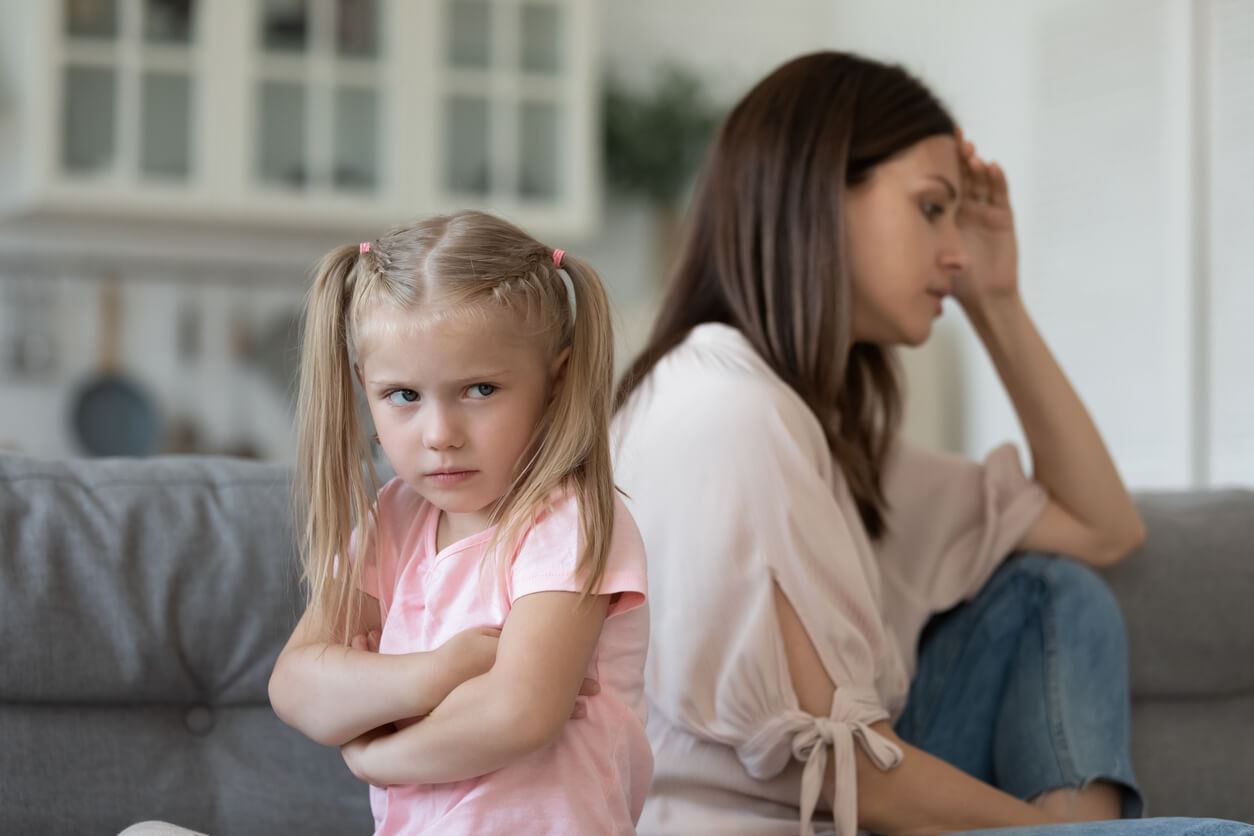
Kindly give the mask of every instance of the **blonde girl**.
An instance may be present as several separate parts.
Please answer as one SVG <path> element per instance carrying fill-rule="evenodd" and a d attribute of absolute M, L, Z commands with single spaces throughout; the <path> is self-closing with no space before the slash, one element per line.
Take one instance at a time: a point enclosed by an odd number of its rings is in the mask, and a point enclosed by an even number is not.
<path fill-rule="evenodd" d="M 377 833 L 631 833 L 641 810 L 653 766 L 644 728 L 643 663 L 649 638 L 642 539 L 613 486 L 608 441 L 613 344 L 606 295 L 593 268 L 487 213 L 465 212 L 393 230 L 376 240 L 334 249 L 321 261 L 308 302 L 301 371 L 297 487 L 308 605 L 271 676 L 270 698 L 279 717 L 316 741 L 341 747 L 348 768 L 369 784 Z M 375 493 L 369 438 L 358 421 L 357 398 L 365 397 L 383 453 L 397 475 Z"/>

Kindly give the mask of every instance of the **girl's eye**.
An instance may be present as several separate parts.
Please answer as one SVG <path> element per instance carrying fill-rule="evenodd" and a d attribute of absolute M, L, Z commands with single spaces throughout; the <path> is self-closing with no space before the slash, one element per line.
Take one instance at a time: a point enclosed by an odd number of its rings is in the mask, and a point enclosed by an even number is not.
<path fill-rule="evenodd" d="M 930 223 L 942 215 L 944 211 L 943 207 L 935 203 L 929 202 L 924 202 L 921 206 L 921 211 Z"/>
<path fill-rule="evenodd" d="M 480 399 L 488 397 L 495 392 L 496 388 L 493 384 L 480 383 L 472 386 L 469 391 L 470 397 Z"/>
<path fill-rule="evenodd" d="M 419 398 L 418 393 L 413 390 L 407 389 L 399 389 L 391 392 L 386 396 L 387 400 L 394 405 L 401 405 L 408 403 L 416 402 Z"/>

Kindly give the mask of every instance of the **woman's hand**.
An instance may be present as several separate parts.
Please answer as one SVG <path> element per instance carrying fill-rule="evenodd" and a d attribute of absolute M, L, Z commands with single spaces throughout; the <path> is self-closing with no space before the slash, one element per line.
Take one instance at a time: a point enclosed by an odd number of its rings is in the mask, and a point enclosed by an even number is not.
<path fill-rule="evenodd" d="M 965 139 L 959 127 L 955 132 L 962 180 L 962 201 L 959 207 L 957 219 L 969 257 L 969 270 L 955 282 L 954 295 L 964 307 L 989 299 L 1014 296 L 1018 291 L 1018 256 L 1013 213 L 1010 203 L 1005 173 L 998 164 L 985 161 L 977 155 L 973 144 Z"/>

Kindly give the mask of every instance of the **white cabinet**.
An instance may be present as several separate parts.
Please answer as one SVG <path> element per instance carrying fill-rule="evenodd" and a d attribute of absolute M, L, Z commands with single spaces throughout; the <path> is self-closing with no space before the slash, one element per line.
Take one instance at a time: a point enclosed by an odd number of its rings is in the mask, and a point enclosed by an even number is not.
<path fill-rule="evenodd" d="M 46 0 L 0 0 L 0 222 L 36 218 L 152 222 L 192 229 L 239 228 L 280 236 L 305 230 L 368 230 L 439 211 L 468 207 L 494 209 L 541 235 L 576 236 L 590 231 L 597 219 L 597 70 L 594 59 L 596 0 Z"/>

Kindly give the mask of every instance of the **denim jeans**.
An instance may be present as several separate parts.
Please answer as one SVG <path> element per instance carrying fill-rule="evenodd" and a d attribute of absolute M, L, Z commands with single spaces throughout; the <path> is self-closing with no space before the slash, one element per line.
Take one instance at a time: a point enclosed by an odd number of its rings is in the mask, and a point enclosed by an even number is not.
<path fill-rule="evenodd" d="M 1130 761 L 1129 738 L 1130 707 L 1126 640 L 1122 617 L 1112 593 L 1097 574 L 1076 562 L 1041 554 L 1027 553 L 1015 555 L 995 571 L 981 591 L 970 601 L 932 619 L 920 640 L 918 671 L 895 731 L 906 741 L 1023 800 L 1060 788 L 1081 788 L 1096 780 L 1110 781 L 1123 789 L 1122 816 L 1140 818 L 1144 807 Z"/>
<path fill-rule="evenodd" d="M 1126 638 L 1119 606 L 1103 580 L 1086 566 L 1055 556 L 1023 552 L 1007 560 L 973 599 L 929 621 L 920 641 L 918 670 L 896 729 L 902 739 L 1025 801 L 1058 788 L 1080 788 L 1101 779 L 1122 788 L 1122 820 L 975 831 L 985 836 L 1004 833 L 1013 836 L 1254 836 L 1254 826 L 1214 819 L 1182 818 L 1139 819 L 1145 807 L 1129 759 L 1130 704 Z"/>

